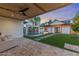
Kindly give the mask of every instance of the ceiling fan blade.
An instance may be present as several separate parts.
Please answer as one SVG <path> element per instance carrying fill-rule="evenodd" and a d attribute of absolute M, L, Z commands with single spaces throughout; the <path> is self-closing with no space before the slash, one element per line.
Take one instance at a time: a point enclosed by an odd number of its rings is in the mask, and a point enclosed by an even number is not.
<path fill-rule="evenodd" d="M 26 11 L 30 8 L 23 8 L 25 9 L 21 9 L 19 12 L 20 14 L 26 16 L 25 11 Z"/>
<path fill-rule="evenodd" d="M 22 11 L 22 15 L 26 16 L 27 15 L 23 12 Z"/>
<path fill-rule="evenodd" d="M 30 8 L 25 8 L 19 11 L 20 12 L 24 12 L 28 10 Z"/>

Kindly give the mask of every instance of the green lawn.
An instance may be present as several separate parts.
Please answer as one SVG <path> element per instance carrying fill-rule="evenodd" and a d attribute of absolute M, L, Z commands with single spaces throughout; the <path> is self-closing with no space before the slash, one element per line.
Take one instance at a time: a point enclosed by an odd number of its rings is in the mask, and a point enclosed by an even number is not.
<path fill-rule="evenodd" d="M 78 35 L 74 35 L 62 34 L 56 34 L 47 38 L 45 38 L 39 41 L 40 42 L 41 42 L 51 45 L 56 46 L 62 48 L 64 48 L 64 43 L 67 43 L 75 45 L 79 45 L 79 38 L 78 40 L 79 36 Z"/>

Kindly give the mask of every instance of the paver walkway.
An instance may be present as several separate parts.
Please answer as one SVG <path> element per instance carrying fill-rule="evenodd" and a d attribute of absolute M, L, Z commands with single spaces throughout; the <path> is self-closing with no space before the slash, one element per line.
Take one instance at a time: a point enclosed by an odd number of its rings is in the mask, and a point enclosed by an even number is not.
<path fill-rule="evenodd" d="M 17 47 L 9 50 L 2 53 L 0 53 L 0 55 L 11 56 L 79 56 L 79 54 L 77 53 L 76 53 L 66 50 L 56 47 L 45 44 L 31 40 L 23 38 L 19 38 L 18 45 Z"/>
<path fill-rule="evenodd" d="M 54 35 L 55 34 L 51 34 L 41 37 L 35 39 L 33 40 L 38 40 L 36 41 L 43 39 Z"/>

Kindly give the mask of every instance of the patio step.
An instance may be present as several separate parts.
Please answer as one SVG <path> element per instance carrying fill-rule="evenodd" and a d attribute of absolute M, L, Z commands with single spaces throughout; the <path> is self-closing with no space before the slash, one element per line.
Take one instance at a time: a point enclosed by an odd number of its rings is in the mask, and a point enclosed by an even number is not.
<path fill-rule="evenodd" d="M 10 50 L 3 53 L 0 53 L 0 55 L 13 55 L 20 56 L 18 55 L 23 56 L 79 56 L 79 54 L 77 53 L 76 53 L 63 49 L 53 46 L 52 46 L 45 44 L 35 41 L 24 38 L 19 38 L 18 46 L 19 45 L 17 48 L 14 48 Z"/>
<path fill-rule="evenodd" d="M 11 39 L 13 40 L 9 40 L 1 42 L 0 43 L 0 52 L 3 52 L 14 47 L 18 46 L 18 41 L 20 40 L 16 39 L 17 40 Z"/>

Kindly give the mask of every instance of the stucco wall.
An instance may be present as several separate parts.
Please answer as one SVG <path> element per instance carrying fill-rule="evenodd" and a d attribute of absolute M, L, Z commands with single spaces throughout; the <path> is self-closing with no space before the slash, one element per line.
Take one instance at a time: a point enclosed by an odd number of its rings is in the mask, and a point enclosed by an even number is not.
<path fill-rule="evenodd" d="M 58 32 L 66 34 L 70 34 L 70 30 L 71 30 L 70 26 L 63 26 L 65 27 L 60 27 L 59 29 L 60 31 Z M 49 33 L 55 33 L 55 27 L 51 26 L 53 27 L 49 27 L 47 28 Z"/>
<path fill-rule="evenodd" d="M 55 30 L 53 26 L 52 29 L 52 33 L 55 33 Z"/>
<path fill-rule="evenodd" d="M 52 31 L 52 27 L 48 27 L 48 32 L 51 33 Z"/>
<path fill-rule="evenodd" d="M 70 29 L 71 31 L 70 26 L 65 26 L 67 27 L 62 27 L 62 33 L 69 34 L 70 34 Z"/>
<path fill-rule="evenodd" d="M 8 18 L 0 17 L 0 32 L 4 33 L 6 35 L 11 35 L 13 37 L 19 37 L 23 36 L 23 21 L 21 21 L 13 19 Z"/>

